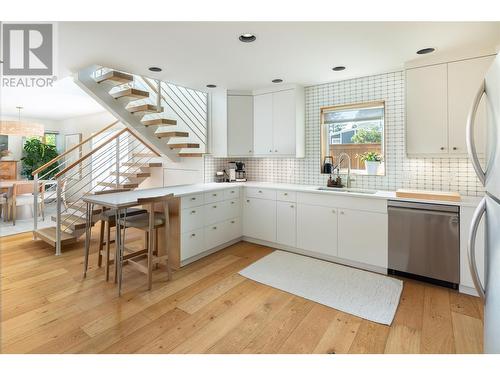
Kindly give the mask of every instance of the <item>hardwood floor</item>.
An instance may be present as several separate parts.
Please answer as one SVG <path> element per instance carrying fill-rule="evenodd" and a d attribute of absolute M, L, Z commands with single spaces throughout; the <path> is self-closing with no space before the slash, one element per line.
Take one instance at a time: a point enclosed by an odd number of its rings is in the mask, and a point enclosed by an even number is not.
<path fill-rule="evenodd" d="M 104 270 L 97 267 L 96 240 L 92 241 L 91 267 L 86 280 L 81 279 L 83 256 L 80 242 L 66 249 L 61 257 L 54 257 L 52 248 L 40 241 L 33 242 L 30 233 L 1 238 L 1 349 L 3 353 L 482 353 L 482 305 L 478 299 L 441 288 L 405 279 L 401 301 L 393 324 L 389 327 L 359 318 L 249 280 L 239 275 L 238 271 L 271 252 L 270 248 L 241 242 L 183 268 L 175 273 L 172 282 L 165 282 L 166 272 L 161 268 L 155 272 L 153 290 L 147 292 L 145 275 L 125 267 L 123 296 L 118 299 L 115 284 L 104 282 Z"/>

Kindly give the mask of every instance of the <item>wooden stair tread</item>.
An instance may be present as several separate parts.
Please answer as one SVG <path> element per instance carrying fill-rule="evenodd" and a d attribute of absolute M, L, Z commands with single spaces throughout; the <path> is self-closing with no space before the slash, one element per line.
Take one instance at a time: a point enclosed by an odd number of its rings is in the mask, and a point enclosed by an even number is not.
<path fill-rule="evenodd" d="M 105 82 L 112 83 L 116 85 L 133 82 L 134 79 L 132 75 L 117 71 L 112 70 L 97 78 L 96 81 L 97 83 L 101 83 Z"/>
<path fill-rule="evenodd" d="M 126 177 L 137 178 L 146 178 L 151 176 L 151 173 L 147 172 L 135 172 L 137 173 L 129 172 L 121 172 L 119 173 L 115 172 L 111 172 L 111 175 L 117 176 L 117 175 Z"/>
<path fill-rule="evenodd" d="M 189 137 L 189 133 L 188 132 L 178 131 L 168 131 L 166 132 L 156 132 L 155 135 L 156 136 L 159 138 L 163 138 L 180 137 Z"/>
<path fill-rule="evenodd" d="M 158 118 L 160 119 L 156 119 L 142 120 L 143 125 L 147 127 L 148 126 L 152 126 L 171 125 L 177 125 L 177 120 L 168 119 L 162 118 Z"/>
<path fill-rule="evenodd" d="M 98 185 L 108 187 L 114 188 L 116 187 L 124 189 L 131 189 L 136 188 L 140 185 L 137 183 L 121 183 L 117 184 L 112 182 L 99 182 Z"/>
<path fill-rule="evenodd" d="M 133 153 L 132 155 L 133 157 L 142 158 L 151 158 L 158 157 L 158 156 L 152 153 Z"/>
<path fill-rule="evenodd" d="M 168 144 L 168 146 L 172 149 L 189 148 L 199 148 L 200 145 L 196 143 L 180 143 L 176 144 Z"/>
<path fill-rule="evenodd" d="M 61 217 L 61 225 L 72 230 L 76 230 L 83 229 L 86 227 L 86 218 L 72 214 L 62 214 Z M 56 222 L 57 221 L 57 217 L 55 216 L 51 216 L 52 221 Z M 92 225 L 94 225 L 96 221 L 92 220 Z"/>
<path fill-rule="evenodd" d="M 73 210 L 82 212 L 86 212 L 86 203 L 82 202 L 75 203 L 69 202 L 68 205 L 68 209 L 72 209 Z M 94 215 L 98 214 L 102 212 L 102 209 L 100 208 L 96 208 L 95 205 L 92 213 Z"/>
<path fill-rule="evenodd" d="M 162 163 L 139 163 L 129 162 L 125 162 L 120 165 L 125 166 L 134 166 L 138 168 L 147 168 L 162 167 Z"/>
<path fill-rule="evenodd" d="M 177 156 L 182 157 L 201 157 L 205 154 L 203 153 L 191 153 L 185 152 L 181 152 L 177 154 L 179 155 Z"/>
<path fill-rule="evenodd" d="M 124 98 L 140 99 L 144 99 L 149 97 L 149 92 L 133 88 L 127 88 L 122 90 L 115 92 L 111 94 L 113 98 L 117 99 Z"/>
<path fill-rule="evenodd" d="M 36 230 L 35 232 L 36 236 L 51 245 L 55 247 L 56 245 L 56 226 Z M 71 234 L 61 231 L 61 245 L 72 243 L 76 242 L 77 237 Z"/>
<path fill-rule="evenodd" d="M 134 113 L 152 113 L 163 112 L 163 107 L 160 107 L 160 111 L 157 111 L 157 107 L 155 105 L 149 104 L 140 104 L 142 105 L 138 105 L 130 106 L 126 108 L 129 112 Z"/>

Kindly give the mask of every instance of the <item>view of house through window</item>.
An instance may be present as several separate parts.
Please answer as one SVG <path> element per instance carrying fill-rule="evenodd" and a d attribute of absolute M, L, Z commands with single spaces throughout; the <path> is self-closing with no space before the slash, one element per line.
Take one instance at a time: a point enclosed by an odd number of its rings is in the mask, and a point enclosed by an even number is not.
<path fill-rule="evenodd" d="M 380 175 L 385 175 L 384 158 L 384 102 L 375 102 L 325 107 L 321 109 L 321 167 L 323 173 L 335 172 L 336 167 L 340 169 L 341 173 L 345 173 L 350 161 L 351 167 L 351 173 L 359 174 Z"/>

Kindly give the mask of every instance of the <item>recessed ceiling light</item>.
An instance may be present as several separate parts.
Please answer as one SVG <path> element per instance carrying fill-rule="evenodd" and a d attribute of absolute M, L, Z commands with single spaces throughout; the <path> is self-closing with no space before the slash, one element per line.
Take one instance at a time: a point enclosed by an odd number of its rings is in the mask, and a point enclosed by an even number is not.
<path fill-rule="evenodd" d="M 333 67 L 332 70 L 335 71 L 342 71 L 346 69 L 346 67 L 344 66 L 335 66 L 337 67 Z"/>
<path fill-rule="evenodd" d="M 162 70 L 162 69 L 158 67 L 154 67 L 153 65 L 153 67 L 149 67 L 148 69 L 153 72 L 161 72 Z"/>
<path fill-rule="evenodd" d="M 256 40 L 256 36 L 254 34 L 248 33 L 244 33 L 239 36 L 239 40 L 242 42 L 248 43 L 253 42 Z"/>
<path fill-rule="evenodd" d="M 425 54 L 431 53 L 435 51 L 435 48 L 423 48 L 425 49 L 421 49 L 416 52 L 416 53 L 420 55 Z"/>
<path fill-rule="evenodd" d="M 284 81 L 281 79 L 273 79 L 272 82 L 275 83 L 281 83 Z"/>
<path fill-rule="evenodd" d="M 207 84 L 206 87 L 209 88 L 215 88 L 218 87 L 214 84 Z"/>

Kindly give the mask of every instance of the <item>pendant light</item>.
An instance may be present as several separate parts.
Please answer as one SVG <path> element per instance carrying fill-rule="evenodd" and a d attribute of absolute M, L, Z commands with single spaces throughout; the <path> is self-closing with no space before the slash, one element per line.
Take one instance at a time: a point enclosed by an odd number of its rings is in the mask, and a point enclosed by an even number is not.
<path fill-rule="evenodd" d="M 0 121 L 0 135 L 30 136 L 44 136 L 44 125 L 39 123 L 26 121 L 21 121 L 21 110 L 24 108 L 21 106 L 17 106 L 18 114 L 18 121 L 4 120 Z"/>

